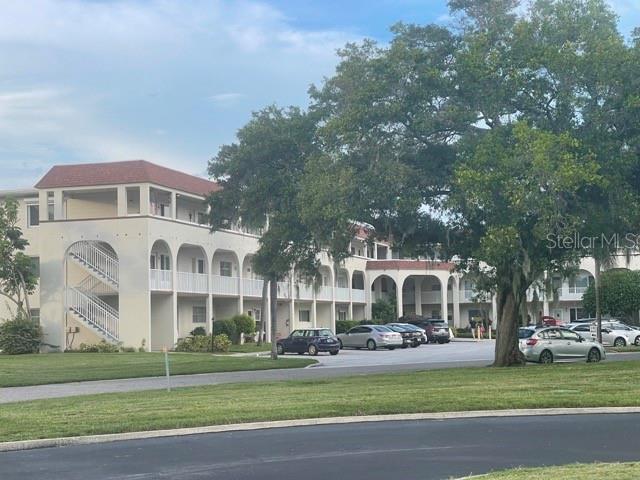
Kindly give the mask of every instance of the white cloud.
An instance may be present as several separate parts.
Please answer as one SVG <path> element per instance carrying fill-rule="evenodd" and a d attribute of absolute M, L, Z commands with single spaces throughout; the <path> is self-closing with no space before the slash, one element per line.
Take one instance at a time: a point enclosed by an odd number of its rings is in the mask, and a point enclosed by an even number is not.
<path fill-rule="evenodd" d="M 293 27 L 281 11 L 260 0 L 34 0 L 26 1 L 3 1 L 0 19 L 0 57 L 4 66 L 0 72 L 0 168 L 5 174 L 0 177 L 0 187 L 14 185 L 28 170 L 20 165 L 34 166 L 38 171 L 54 163 L 143 158 L 192 171 L 201 171 L 220 144 L 231 141 L 236 130 L 249 118 L 250 112 L 273 102 L 285 105 L 305 103 L 307 86 L 331 73 L 337 61 L 334 51 L 355 37 L 338 31 L 306 30 Z"/>

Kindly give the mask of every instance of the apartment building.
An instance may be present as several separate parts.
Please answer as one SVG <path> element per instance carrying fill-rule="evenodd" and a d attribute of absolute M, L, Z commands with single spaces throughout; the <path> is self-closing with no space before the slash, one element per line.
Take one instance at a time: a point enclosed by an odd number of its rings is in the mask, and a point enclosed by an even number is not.
<path fill-rule="evenodd" d="M 213 321 L 243 312 L 269 324 L 268 313 L 261 311 L 262 279 L 253 271 L 252 258 L 258 247 L 259 232 L 252 232 L 239 226 L 211 233 L 206 224 L 206 196 L 219 187 L 208 180 L 140 160 L 109 163 L 53 166 L 33 188 L 0 192 L 0 197 L 14 197 L 20 204 L 20 224 L 29 244 L 27 252 L 39 269 L 39 287 L 30 300 L 32 311 L 43 327 L 47 343 L 58 349 L 76 347 L 80 343 L 95 343 L 102 340 L 153 350 L 169 347 L 200 325 L 211 331 Z M 402 259 L 384 242 L 368 243 L 363 232 L 352 240 L 351 257 L 336 268 L 323 253 L 318 284 L 309 285 L 293 272 L 278 285 L 278 336 L 284 336 L 297 327 L 335 327 L 336 320 L 371 318 L 371 306 L 378 298 L 395 298 L 399 312 L 420 314 L 435 318 L 448 318 L 454 326 L 466 326 L 472 317 L 485 315 L 495 319 L 495 300 L 477 297 L 472 283 L 454 271 L 451 263 Z M 593 262 L 586 259 L 579 274 L 573 279 L 555 279 L 558 295 L 548 300 L 542 292 L 530 296 L 532 317 L 540 313 L 568 320 L 581 316 L 580 297 L 593 277 Z M 10 305 L 1 304 L 0 318 L 10 318 Z"/>

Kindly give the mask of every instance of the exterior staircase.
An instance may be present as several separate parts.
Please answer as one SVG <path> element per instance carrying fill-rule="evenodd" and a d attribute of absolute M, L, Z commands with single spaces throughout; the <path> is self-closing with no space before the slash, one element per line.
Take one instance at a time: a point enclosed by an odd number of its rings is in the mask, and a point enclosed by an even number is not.
<path fill-rule="evenodd" d="M 99 242 L 91 241 L 84 241 L 74 244 L 69 251 L 69 258 L 89 273 L 77 286 L 66 286 L 66 308 L 78 321 L 88 327 L 103 339 L 111 343 L 119 343 L 119 311 L 100 298 L 100 295 L 117 295 L 119 280 L 119 263 L 116 255 Z"/>
<path fill-rule="evenodd" d="M 119 265 L 117 257 L 98 242 L 90 241 L 77 242 L 72 246 L 69 252 L 69 257 L 84 268 L 91 274 L 100 280 L 109 283 L 116 289 L 118 288 L 119 278 Z"/>

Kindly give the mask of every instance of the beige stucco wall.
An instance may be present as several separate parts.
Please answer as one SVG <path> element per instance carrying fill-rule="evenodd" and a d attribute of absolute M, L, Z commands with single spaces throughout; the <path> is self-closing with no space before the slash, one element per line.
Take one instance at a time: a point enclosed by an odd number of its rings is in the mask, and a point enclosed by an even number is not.
<path fill-rule="evenodd" d="M 66 219 L 82 219 L 105 218 L 117 216 L 117 191 L 114 189 L 107 190 L 94 192 L 75 192 L 66 194 L 65 200 Z"/>

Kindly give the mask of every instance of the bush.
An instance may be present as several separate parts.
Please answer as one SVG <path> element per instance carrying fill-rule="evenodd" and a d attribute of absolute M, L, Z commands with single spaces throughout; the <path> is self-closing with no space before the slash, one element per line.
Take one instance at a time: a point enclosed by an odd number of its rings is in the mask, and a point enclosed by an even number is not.
<path fill-rule="evenodd" d="M 236 324 L 233 320 L 227 319 L 223 320 L 213 321 L 213 334 L 216 335 L 225 334 L 229 339 L 236 340 L 238 334 Z"/>
<path fill-rule="evenodd" d="M 246 335 L 251 335 L 255 334 L 256 324 L 255 320 L 251 317 L 245 314 L 238 314 L 230 319 L 235 323 L 236 329 L 236 335 L 240 335 L 242 332 Z"/>
<path fill-rule="evenodd" d="M 359 322 L 357 322 L 361 325 L 382 325 L 390 322 L 394 320 L 391 320 L 386 321 L 383 319 L 366 319 Z"/>
<path fill-rule="evenodd" d="M 205 327 L 199 326 L 190 332 L 191 337 L 192 336 L 206 336 L 207 334 Z"/>
<path fill-rule="evenodd" d="M 42 340 L 42 330 L 39 325 L 25 318 L 18 317 L 0 324 L 0 352 L 11 355 L 21 354 L 38 353 Z"/>
<path fill-rule="evenodd" d="M 105 340 L 101 340 L 98 344 L 89 344 L 81 343 L 77 350 L 69 350 L 70 352 L 85 353 L 120 353 L 120 346 L 111 344 L 106 342 Z"/>
<path fill-rule="evenodd" d="M 179 339 L 174 350 L 177 352 L 182 352 L 201 353 L 212 352 L 212 337 L 209 335 L 197 335 L 199 336 L 188 337 Z M 231 344 L 228 336 L 224 334 L 213 336 L 213 352 L 227 352 Z"/>
<path fill-rule="evenodd" d="M 336 334 L 344 333 L 351 329 L 352 328 L 360 324 L 360 322 L 351 320 L 337 320 L 336 323 Z"/>

